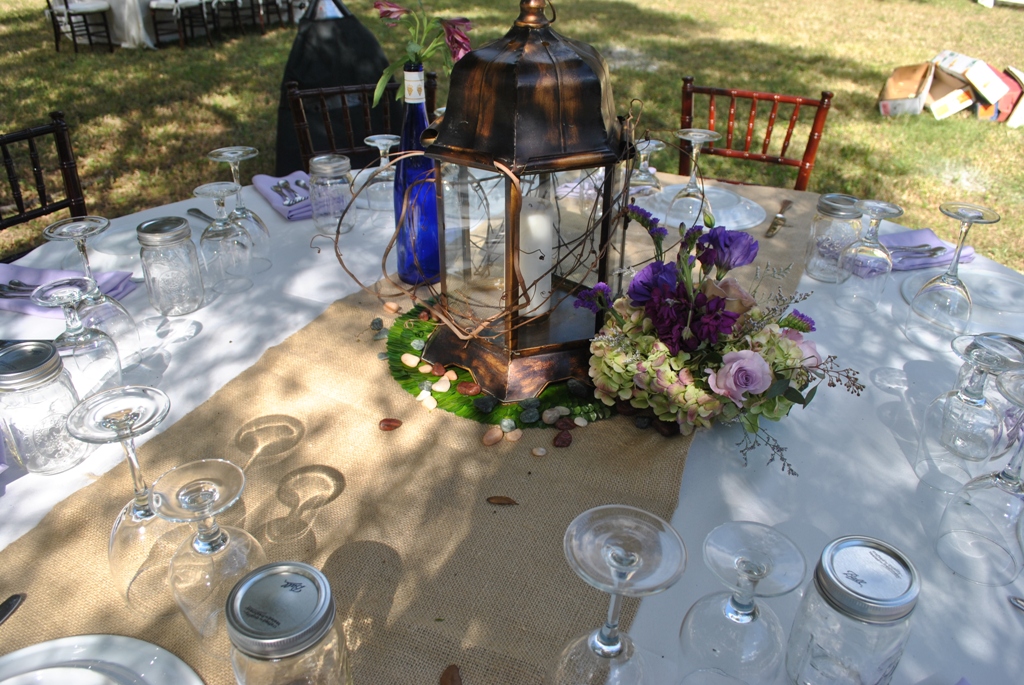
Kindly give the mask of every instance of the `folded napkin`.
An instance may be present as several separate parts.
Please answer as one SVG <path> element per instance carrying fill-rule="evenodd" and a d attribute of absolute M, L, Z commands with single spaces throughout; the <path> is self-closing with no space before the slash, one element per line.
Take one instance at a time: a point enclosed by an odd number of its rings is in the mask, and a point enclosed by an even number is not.
<path fill-rule="evenodd" d="M 272 189 L 274 185 L 286 179 L 293 189 L 301 195 L 309 195 L 304 190 L 297 186 L 296 181 L 301 180 L 308 183 L 310 177 L 304 171 L 298 170 L 284 177 L 274 177 L 266 175 L 258 174 L 253 177 L 253 185 L 257 190 L 271 205 L 280 215 L 290 221 L 312 219 L 312 208 L 311 203 L 308 199 L 287 207 L 282 197 Z"/>
<path fill-rule="evenodd" d="M 82 277 L 82 272 L 40 269 L 9 264 L 0 263 L 0 283 L 8 283 L 13 279 L 28 284 L 43 284 L 66 278 Z M 93 273 L 102 293 L 118 300 L 135 290 L 138 284 L 131 280 L 131 272 L 116 271 L 118 272 Z M 21 313 L 51 318 L 64 318 L 61 307 L 42 307 L 35 305 L 27 298 L 0 298 L 0 308 Z"/>
<path fill-rule="evenodd" d="M 889 234 L 880 236 L 879 241 L 890 250 L 894 248 L 921 245 L 928 245 L 932 247 L 946 247 L 948 251 L 936 257 L 930 257 L 924 256 L 918 257 L 894 254 L 893 271 L 899 271 L 946 266 L 952 262 L 955 250 L 955 245 L 941 240 L 931 229 L 925 228 Z M 960 263 L 970 262 L 974 259 L 975 253 L 973 247 L 965 246 L 961 253 Z"/>

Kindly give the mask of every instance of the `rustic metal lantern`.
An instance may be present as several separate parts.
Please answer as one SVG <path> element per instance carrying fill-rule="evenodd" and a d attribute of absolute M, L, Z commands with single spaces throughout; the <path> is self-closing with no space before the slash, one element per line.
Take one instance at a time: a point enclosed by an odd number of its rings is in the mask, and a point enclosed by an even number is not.
<path fill-rule="evenodd" d="M 575 294 L 617 275 L 622 253 L 612 244 L 621 242 L 624 163 L 632 153 L 625 124 L 615 114 L 608 69 L 602 57 L 590 46 L 557 34 L 545 14 L 545 0 L 521 0 L 519 17 L 505 37 L 469 53 L 454 65 L 445 115 L 424 133 L 425 154 L 435 160 L 441 263 L 440 292 L 434 310 L 448 326 L 439 326 L 423 355 L 428 361 L 467 367 L 485 390 L 505 402 L 536 396 L 549 381 L 588 377 L 589 340 L 601 326 L 598 314 L 574 306 Z"/>

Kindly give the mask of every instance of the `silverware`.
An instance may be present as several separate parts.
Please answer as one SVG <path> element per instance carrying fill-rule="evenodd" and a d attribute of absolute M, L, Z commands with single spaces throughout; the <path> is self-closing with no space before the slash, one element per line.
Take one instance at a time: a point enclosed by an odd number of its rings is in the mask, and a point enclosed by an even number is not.
<path fill-rule="evenodd" d="M 291 188 L 290 182 L 284 179 L 281 183 L 284 190 L 294 196 L 293 203 L 294 204 L 310 199 L 308 195 L 303 196 L 299 194 Z"/>
<path fill-rule="evenodd" d="M 936 247 L 926 251 L 915 251 L 907 252 L 899 251 L 891 252 L 892 256 L 894 262 L 899 262 L 910 259 L 926 259 L 938 257 L 946 253 L 947 249 L 943 247 Z"/>
<path fill-rule="evenodd" d="M 895 246 L 888 248 L 891 253 L 924 254 L 937 252 L 938 254 L 942 254 L 949 249 L 943 246 L 919 245 L 917 246 Z"/>
<path fill-rule="evenodd" d="M 1024 598 L 1015 596 L 1009 596 L 1008 600 L 1012 606 L 1024 612 Z"/>
<path fill-rule="evenodd" d="M 0 625 L 11 616 L 24 600 L 26 596 L 24 593 L 17 593 L 9 597 L 2 603 L 0 603 Z"/>
<path fill-rule="evenodd" d="M 41 284 L 31 284 L 21 281 L 17 279 L 11 279 L 9 283 L 10 286 L 18 288 L 30 289 L 34 290 L 36 288 Z"/>
<path fill-rule="evenodd" d="M 297 179 L 295 183 L 299 187 L 308 192 L 310 192 L 310 188 L 308 184 L 305 180 L 301 179 Z"/>
<path fill-rule="evenodd" d="M 212 224 L 215 222 L 215 218 L 196 208 L 191 208 L 187 210 L 188 214 Z"/>
<path fill-rule="evenodd" d="M 271 186 L 271 190 L 272 190 L 281 197 L 283 202 L 284 206 L 290 206 L 296 203 L 291 199 L 289 194 L 285 193 L 281 183 L 278 183 Z"/>
<path fill-rule="evenodd" d="M 786 223 L 785 212 L 792 206 L 793 202 L 789 200 L 784 200 L 781 205 L 779 211 L 774 217 L 765 234 L 765 238 L 772 238 Z"/>

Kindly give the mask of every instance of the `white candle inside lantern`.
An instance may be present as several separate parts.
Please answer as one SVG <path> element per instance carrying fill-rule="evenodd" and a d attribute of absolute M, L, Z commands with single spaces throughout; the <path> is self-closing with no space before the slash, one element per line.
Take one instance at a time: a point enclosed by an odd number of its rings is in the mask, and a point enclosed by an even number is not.
<path fill-rule="evenodd" d="M 550 301 L 553 263 L 552 258 L 555 239 L 555 216 L 550 204 L 542 200 L 531 198 L 524 198 L 520 218 L 520 269 L 526 291 L 530 297 L 529 305 L 520 312 L 526 316 L 535 316 L 548 312 L 552 306 Z M 526 297 L 521 295 L 521 303 L 526 304 Z"/>

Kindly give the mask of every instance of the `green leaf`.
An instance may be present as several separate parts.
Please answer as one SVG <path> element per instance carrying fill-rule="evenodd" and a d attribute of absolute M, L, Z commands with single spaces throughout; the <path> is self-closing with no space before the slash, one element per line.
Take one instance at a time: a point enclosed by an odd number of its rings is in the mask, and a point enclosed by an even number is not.
<path fill-rule="evenodd" d="M 815 384 L 807 393 L 804 398 L 804 406 L 808 405 L 811 401 L 815 395 L 819 386 Z"/>
<path fill-rule="evenodd" d="M 383 72 L 381 77 L 375 89 L 373 101 L 373 106 L 376 107 L 380 100 L 387 85 L 391 78 L 404 63 L 400 61 L 396 61 L 388 66 Z M 399 88 L 399 95 L 401 95 L 403 89 Z"/>
<path fill-rule="evenodd" d="M 784 378 L 774 381 L 764 395 L 764 399 L 772 399 L 784 394 L 789 387 L 789 380 Z"/>
<path fill-rule="evenodd" d="M 804 405 L 806 404 L 806 400 L 800 392 L 793 388 L 787 388 L 783 394 L 784 398 L 795 404 Z"/>

